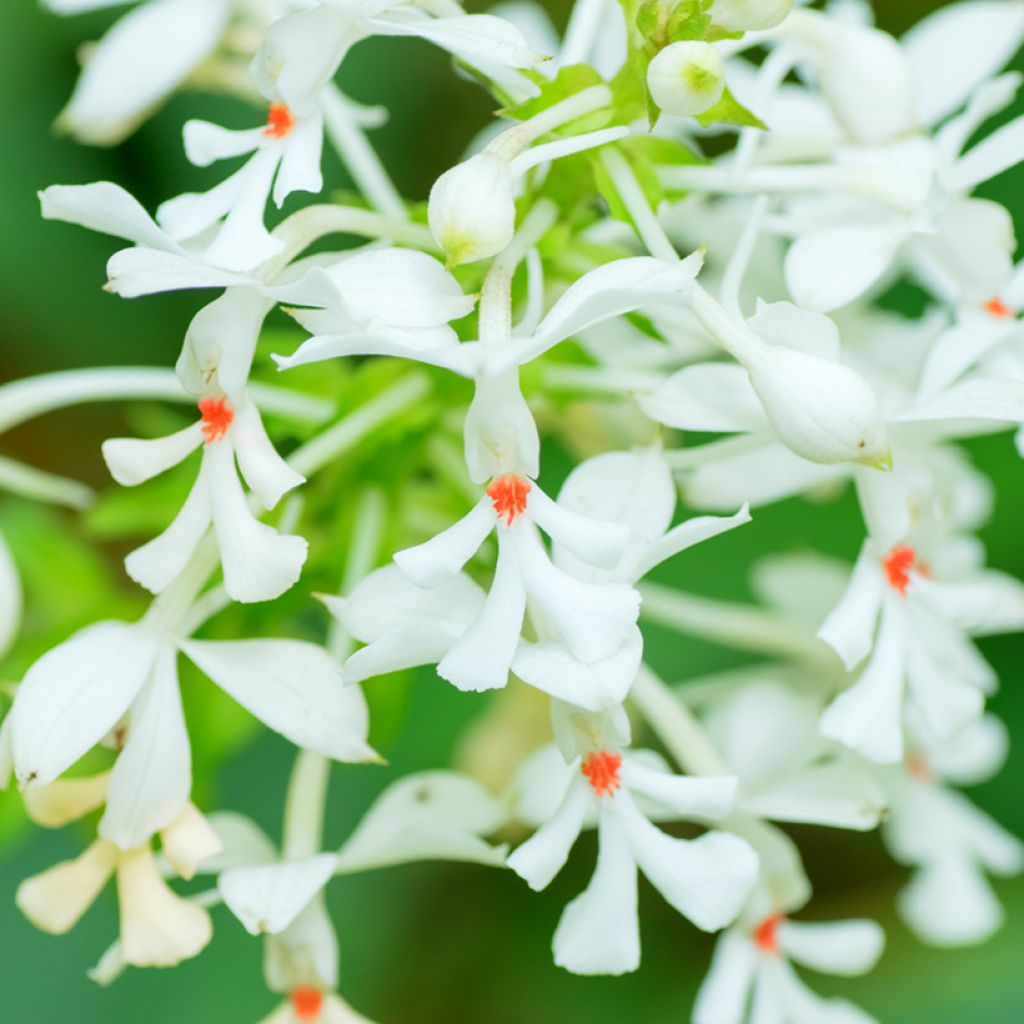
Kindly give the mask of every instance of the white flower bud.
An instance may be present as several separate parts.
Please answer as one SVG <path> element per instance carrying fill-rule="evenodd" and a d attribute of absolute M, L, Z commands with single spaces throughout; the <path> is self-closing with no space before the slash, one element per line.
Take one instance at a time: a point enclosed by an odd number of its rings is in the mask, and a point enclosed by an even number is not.
<path fill-rule="evenodd" d="M 843 364 L 780 345 L 767 345 L 744 358 L 744 364 L 767 417 L 783 442 L 799 455 L 813 462 L 825 464 L 856 462 L 880 468 L 891 467 L 891 450 L 884 422 L 873 391 L 858 373 Z"/>
<path fill-rule="evenodd" d="M 676 116 L 694 116 L 707 111 L 721 99 L 725 88 L 725 72 L 723 59 L 715 46 L 704 42 L 684 41 L 670 44 L 658 53 L 650 63 L 647 74 L 647 83 L 654 101 L 664 112 Z"/>
<path fill-rule="evenodd" d="M 514 177 L 508 161 L 485 151 L 448 170 L 437 179 L 430 192 L 428 207 L 428 222 L 435 239 L 445 252 L 449 267 L 494 256 L 506 247 L 513 237 L 515 229 Z"/>
<path fill-rule="evenodd" d="M 715 24 L 730 31 L 765 30 L 779 25 L 789 14 L 793 5 L 793 0 L 715 0 L 711 13 Z"/>

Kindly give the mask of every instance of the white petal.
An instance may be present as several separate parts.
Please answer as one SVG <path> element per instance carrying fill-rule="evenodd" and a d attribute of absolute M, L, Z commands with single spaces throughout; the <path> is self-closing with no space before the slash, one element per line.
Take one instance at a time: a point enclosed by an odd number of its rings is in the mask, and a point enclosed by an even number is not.
<path fill-rule="evenodd" d="M 250 512 L 233 464 L 231 447 L 222 440 L 207 446 L 205 463 L 209 462 L 210 508 L 224 572 L 225 586 L 230 596 L 239 602 L 254 602 L 274 599 L 287 590 L 298 580 L 308 552 L 308 543 L 301 537 L 281 534 L 266 524 L 259 522 Z"/>
<path fill-rule="evenodd" d="M 215 48 L 227 21 L 228 5 L 217 0 L 155 0 L 126 13 L 101 40 L 85 66 L 69 104 L 59 117 L 60 126 L 70 131 L 79 141 L 102 145 L 114 145 L 128 135 L 154 107 L 165 99 Z"/>
<path fill-rule="evenodd" d="M 1018 117 L 998 129 L 972 148 L 957 164 L 949 176 L 949 187 L 969 193 L 977 185 L 993 178 L 1024 160 L 1024 117 Z"/>
<path fill-rule="evenodd" d="M 582 829 L 587 815 L 594 803 L 594 795 L 586 781 L 578 774 L 573 779 L 553 817 L 509 856 L 507 863 L 535 892 L 546 888 L 566 863 L 568 856 Z"/>
<path fill-rule="evenodd" d="M 1024 9 L 1015 3 L 971 1 L 952 4 L 936 10 L 906 33 L 901 40 L 914 76 L 918 115 L 923 125 L 933 125 L 960 107 L 974 89 L 1005 66 L 1019 49 L 1024 32 Z M 964 39 L 985 39 L 985 46 L 964 46 Z"/>
<path fill-rule="evenodd" d="M 551 628 L 562 637 L 574 657 L 588 664 L 612 657 L 630 637 L 638 619 L 640 599 L 639 593 L 630 586 L 620 583 L 588 583 L 579 581 L 552 565 L 533 529 L 525 528 L 517 532 L 515 539 L 522 578 L 529 596 L 543 613 Z"/>
<path fill-rule="evenodd" d="M 192 119 L 186 122 L 183 129 L 183 138 L 186 155 L 190 162 L 197 166 L 205 167 L 217 161 L 243 155 L 258 149 L 264 138 L 264 129 L 260 128 L 240 130 L 231 130 L 210 122 Z"/>
<path fill-rule="evenodd" d="M 649 395 L 637 397 L 644 414 L 656 422 L 679 429 L 705 432 L 744 432 L 764 429 L 767 422 L 761 405 L 743 368 L 734 363 L 709 362 L 696 364 L 678 371 Z"/>
<path fill-rule="evenodd" d="M 954 666 L 948 665 L 917 636 L 912 634 L 908 643 L 906 669 L 911 695 L 929 731 L 940 742 L 951 738 L 967 726 L 980 718 L 984 707 L 985 696 L 975 685 L 963 679 Z"/>
<path fill-rule="evenodd" d="M 937 946 L 952 947 L 977 944 L 988 940 L 1001 926 L 1005 916 L 1003 908 L 981 870 L 975 865 L 957 856 L 941 856 L 915 872 L 907 886 L 900 892 L 897 903 L 901 916 L 922 940 Z"/>
<path fill-rule="evenodd" d="M 284 930 L 324 887 L 333 875 L 337 859 L 334 854 L 321 854 L 301 861 L 230 868 L 218 877 L 218 889 L 225 903 L 251 935 L 276 934 Z"/>
<path fill-rule="evenodd" d="M 284 494 L 305 482 L 305 478 L 290 467 L 278 453 L 269 439 L 258 411 L 253 403 L 248 401 L 236 407 L 233 421 L 230 429 L 232 442 L 240 470 L 246 482 L 266 509 L 273 509 Z"/>
<path fill-rule="evenodd" d="M 359 762 L 376 759 L 373 751 L 367 746 L 368 716 L 365 701 L 359 688 L 343 686 L 340 667 L 323 648 L 311 643 L 291 640 L 257 639 L 238 641 L 184 641 L 180 648 L 196 665 L 235 700 L 268 726 L 302 748 L 316 751 L 336 760 Z"/>
<path fill-rule="evenodd" d="M 476 691 L 504 686 L 519 642 L 526 605 L 526 594 L 514 543 L 510 543 L 505 533 L 500 531 L 497 563 L 491 586 L 480 613 L 438 664 L 437 674 L 462 690 Z"/>
<path fill-rule="evenodd" d="M 131 298 L 164 292 L 194 289 L 224 287 L 249 282 L 249 277 L 212 266 L 194 257 L 147 247 L 134 247 L 117 251 L 107 262 L 108 281 L 105 289 L 124 298 Z"/>
<path fill-rule="evenodd" d="M 879 1024 L 875 1019 L 854 1005 L 842 999 L 825 1000 L 809 989 L 786 960 L 780 958 L 769 962 L 763 970 L 763 975 L 774 975 L 775 997 L 779 1002 L 786 1019 L 794 1024 Z"/>
<path fill-rule="evenodd" d="M 977 722 L 937 750 L 930 753 L 929 761 L 941 777 L 958 785 L 974 785 L 987 780 L 999 771 L 1005 761 L 1009 746 L 1009 737 L 1006 725 L 992 714 L 986 714 Z"/>
<path fill-rule="evenodd" d="M 732 811 L 737 781 L 734 777 L 695 777 L 683 776 L 646 766 L 634 756 L 627 755 L 622 766 L 621 777 L 623 782 L 631 791 L 647 797 L 672 811 L 674 815 L 689 820 L 717 820 L 726 817 Z"/>
<path fill-rule="evenodd" d="M 627 524 L 589 518 L 552 501 L 539 487 L 532 487 L 528 499 L 528 514 L 551 539 L 583 562 L 599 568 L 612 569 L 617 565 L 630 538 L 630 531 Z"/>
<path fill-rule="evenodd" d="M 1024 418 L 1024 382 L 992 378 L 976 378 L 953 385 L 931 399 L 921 403 L 900 418 L 901 422 L 983 421 L 1010 424 L 1020 424 Z"/>
<path fill-rule="evenodd" d="M 871 774 L 854 764 L 838 762 L 810 767 L 792 778 L 770 786 L 761 792 L 742 801 L 742 811 L 776 821 L 810 823 L 860 830 L 872 829 L 879 823 L 887 805 L 883 793 Z"/>
<path fill-rule="evenodd" d="M 482 838 L 498 830 L 505 821 L 505 810 L 476 780 L 454 772 L 434 771 L 414 774 L 392 783 L 377 799 L 338 854 L 338 873 L 347 873 L 419 860 L 434 859 L 462 861 L 499 866 L 504 860 L 506 847 L 490 845 Z"/>
<path fill-rule="evenodd" d="M 117 856 L 116 848 L 102 840 L 96 840 L 77 859 L 63 862 L 23 881 L 15 893 L 15 904 L 37 928 L 52 934 L 63 934 L 71 929 L 94 901 L 112 874 Z"/>
<path fill-rule="evenodd" d="M 637 563 L 632 567 L 629 579 L 636 580 L 645 575 L 653 568 L 669 558 L 691 547 L 750 522 L 751 518 L 748 505 L 744 504 L 736 514 L 731 516 L 707 516 L 693 518 L 679 524 L 654 543 L 649 546 Z"/>
<path fill-rule="evenodd" d="M 131 195 L 121 187 L 108 181 L 78 186 L 51 186 L 39 193 L 42 216 L 46 219 L 52 219 L 80 225 L 89 229 L 122 238 L 159 250 L 177 251 L 177 247 Z"/>
<path fill-rule="evenodd" d="M 800 922 L 787 919 L 779 924 L 778 937 L 780 948 L 796 962 L 823 973 L 846 976 L 865 974 L 874 967 L 882 953 L 885 936 L 880 926 L 869 920 L 853 920 L 823 923 Z"/>
<path fill-rule="evenodd" d="M 397 552 L 394 556 L 394 561 L 406 576 L 416 585 L 426 588 L 433 587 L 446 578 L 456 575 L 479 548 L 496 524 L 495 515 L 491 500 L 485 495 L 468 514 L 441 533 L 422 544 Z"/>
<path fill-rule="evenodd" d="M 218 838 L 221 848 L 220 852 L 203 861 L 199 868 L 201 874 L 218 873 L 229 868 L 246 865 L 265 864 L 277 859 L 278 854 L 274 844 L 264 832 L 250 819 L 236 812 L 222 811 L 210 814 L 208 821 Z"/>
<path fill-rule="evenodd" d="M 142 628 L 108 620 L 85 628 L 43 656 L 30 667 L 18 689 L 12 710 L 13 750 L 17 775 L 22 785 L 43 785 L 55 779 L 104 737 L 113 728 L 134 699 L 151 672 L 158 645 Z"/>
<path fill-rule="evenodd" d="M 788 302 L 767 303 L 759 299 L 756 314 L 748 320 L 749 326 L 764 340 L 772 344 L 788 347 L 834 361 L 840 359 L 840 335 L 835 323 L 826 316 L 808 311 Z"/>
<path fill-rule="evenodd" d="M 422 332 L 378 326 L 375 333 L 354 332 L 346 334 L 332 334 L 318 335 L 308 339 L 290 356 L 272 356 L 281 371 L 334 358 L 358 355 L 376 355 L 400 358 L 448 369 L 463 376 L 471 376 L 471 367 L 466 357 L 470 346 L 458 344 L 456 336 L 449 330 L 434 329 Z"/>
<path fill-rule="evenodd" d="M 756 949 L 746 937 L 731 930 L 723 934 L 716 945 L 711 965 L 697 995 L 693 1016 L 693 1024 L 743 1024 L 746 1019 L 745 1013 L 753 982 L 756 959 Z"/>
<path fill-rule="evenodd" d="M 179 513 L 163 533 L 130 553 L 125 559 L 125 571 L 135 581 L 153 593 L 161 593 L 181 572 L 210 525 L 211 515 L 208 491 L 210 471 L 207 446 L 196 480 Z"/>
<path fill-rule="evenodd" d="M 862 548 L 842 598 L 828 616 L 816 634 L 838 653 L 847 669 L 852 670 L 863 661 L 872 648 L 885 584 L 878 560 L 870 544 L 866 542 Z"/>
<path fill-rule="evenodd" d="M 323 114 L 318 110 L 308 117 L 300 119 L 285 140 L 282 158 L 273 187 L 273 199 L 279 209 L 289 195 L 299 190 L 316 194 L 322 191 L 321 157 L 323 142 Z"/>
<path fill-rule="evenodd" d="M 883 763 L 895 763 L 901 759 L 903 751 L 902 719 L 905 661 L 905 645 L 904 626 L 891 611 L 884 610 L 874 652 L 855 684 L 839 695 L 823 713 L 820 727 L 822 735 L 841 742 L 871 760 Z"/>
<path fill-rule="evenodd" d="M 439 326 L 467 315 L 476 303 L 474 297 L 465 295 L 457 281 L 436 258 L 413 250 L 379 248 L 362 251 L 327 268 L 326 274 L 352 316 L 374 319 L 399 327 L 416 328 Z"/>
<path fill-rule="evenodd" d="M 120 911 L 122 955 L 127 963 L 137 966 L 169 967 L 195 956 L 208 944 L 212 936 L 212 925 L 208 913 L 198 905 L 176 895 L 161 877 L 149 846 L 145 846 L 121 855 L 117 876 Z"/>
<path fill-rule="evenodd" d="M 22 596 L 19 576 L 8 547 L 0 533 L 0 658 L 6 653 L 15 639 L 21 621 L 22 605 Z"/>
<path fill-rule="evenodd" d="M 748 843 L 734 835 L 721 832 L 710 832 L 693 841 L 670 837 L 651 824 L 630 801 L 623 800 L 623 813 L 630 843 L 641 870 L 669 903 L 702 930 L 715 931 L 731 923 L 739 913 L 756 881 L 759 859 Z"/>
<path fill-rule="evenodd" d="M 160 831 L 161 847 L 165 858 L 179 877 L 188 880 L 194 878 L 201 864 L 207 871 L 212 859 L 224 853 L 224 844 L 212 825 L 193 804 L 187 802 L 181 813 Z"/>
<path fill-rule="evenodd" d="M 508 349 L 510 357 L 520 364 L 530 361 L 563 340 L 605 320 L 634 311 L 644 305 L 683 297 L 696 275 L 701 262 L 691 257 L 674 264 L 649 257 L 636 257 L 611 262 L 585 274 L 564 293 L 541 322 L 532 338 L 519 344 L 512 342 Z"/>
<path fill-rule="evenodd" d="M 934 398 L 940 394 L 993 347 L 1016 330 L 1016 320 L 1008 323 L 1002 318 L 972 315 L 966 316 L 940 333 L 931 346 L 921 375 L 920 390 L 923 398 Z"/>
<path fill-rule="evenodd" d="M 149 682 L 142 690 L 129 711 L 127 738 L 111 773 L 106 811 L 99 825 L 99 835 L 125 850 L 142 845 L 157 831 L 178 817 L 186 805 L 191 787 L 191 752 L 182 707 L 176 668 L 177 651 L 168 647 L 158 654 Z"/>
<path fill-rule="evenodd" d="M 124 486 L 135 486 L 152 478 L 179 464 L 190 454 L 202 445 L 204 437 L 201 420 L 167 437 L 148 440 L 127 438 L 115 438 L 104 441 L 101 448 L 104 460 L 114 480 Z"/>
<path fill-rule="evenodd" d="M 433 18 L 403 18 L 397 13 L 367 20 L 375 33 L 385 35 L 413 35 L 426 39 L 471 64 L 494 65 L 519 68 L 531 67 L 543 58 L 531 49 L 519 29 L 504 19 L 490 15 L 461 15 Z"/>
<path fill-rule="evenodd" d="M 617 651 L 608 658 L 586 664 L 575 658 L 561 641 L 550 639 L 534 643 L 520 642 L 511 666 L 512 673 L 528 684 L 576 707 L 597 711 L 614 708 L 624 700 L 636 677 L 643 654 L 643 638 L 636 629 Z"/>
<path fill-rule="evenodd" d="M 554 958 L 557 965 L 577 974 L 588 975 L 604 974 L 617 975 L 638 969 L 640 961 L 640 948 L 637 900 L 637 867 L 622 823 L 613 808 L 601 812 L 598 829 L 598 858 L 595 872 L 586 890 L 567 905 L 558 924 L 553 941 Z"/>
<path fill-rule="evenodd" d="M 850 226 L 819 229 L 797 239 L 789 249 L 784 263 L 787 286 L 799 304 L 809 310 L 826 313 L 846 305 L 862 295 L 882 278 L 893 262 L 898 251 L 907 238 L 907 230 L 898 225 Z"/>

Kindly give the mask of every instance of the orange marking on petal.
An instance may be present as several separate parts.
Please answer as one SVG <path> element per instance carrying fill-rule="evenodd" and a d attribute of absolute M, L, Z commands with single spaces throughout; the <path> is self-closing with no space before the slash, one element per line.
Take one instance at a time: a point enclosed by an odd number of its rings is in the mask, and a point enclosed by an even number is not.
<path fill-rule="evenodd" d="M 507 525 L 511 525 L 515 518 L 525 511 L 527 503 L 527 497 L 531 489 L 531 483 L 524 478 L 514 474 L 507 474 L 494 479 L 487 489 L 486 493 L 492 500 L 495 511 L 499 520 L 505 516 Z"/>
<path fill-rule="evenodd" d="M 775 955 L 779 954 L 778 928 L 784 919 L 784 914 L 773 914 L 761 921 L 753 931 L 753 940 L 763 953 Z"/>
<path fill-rule="evenodd" d="M 201 399 L 197 404 L 202 418 L 202 430 L 208 443 L 221 439 L 225 434 L 233 421 L 234 412 L 232 407 L 225 396 Z"/>
<path fill-rule="evenodd" d="M 323 994 L 317 989 L 310 987 L 301 987 L 293 990 L 290 995 L 295 1018 L 299 1021 L 314 1024 L 319 1018 L 323 1003 Z"/>
<path fill-rule="evenodd" d="M 283 139 L 290 133 L 295 124 L 295 119 L 287 105 L 283 103 L 273 103 L 269 105 L 267 125 L 263 132 L 265 136 L 276 139 Z"/>
<path fill-rule="evenodd" d="M 993 298 L 984 304 L 985 311 L 991 315 L 997 317 L 1009 318 L 1015 315 L 1013 311 L 1000 298 Z"/>
<path fill-rule="evenodd" d="M 914 549 L 907 546 L 898 545 L 893 547 L 887 556 L 881 561 L 889 583 L 900 595 L 905 595 L 910 582 L 910 571 L 915 567 L 916 553 Z"/>
<path fill-rule="evenodd" d="M 619 775 L 622 759 L 621 755 L 606 751 L 590 752 L 582 764 L 581 770 L 596 793 L 601 796 L 609 796 L 619 788 L 621 784 Z"/>
<path fill-rule="evenodd" d="M 934 776 L 930 766 L 924 756 L 918 753 L 912 753 L 906 758 L 905 765 L 907 771 L 910 776 L 922 782 L 933 782 Z"/>

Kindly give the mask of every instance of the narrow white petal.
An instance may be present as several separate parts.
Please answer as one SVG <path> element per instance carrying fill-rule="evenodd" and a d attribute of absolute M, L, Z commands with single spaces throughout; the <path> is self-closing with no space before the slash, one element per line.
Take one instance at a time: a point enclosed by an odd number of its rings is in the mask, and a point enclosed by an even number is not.
<path fill-rule="evenodd" d="M 619 975 L 637 969 L 641 960 L 637 900 L 637 867 L 622 823 L 614 809 L 609 807 L 600 814 L 598 829 L 598 858 L 595 872 L 586 890 L 566 906 L 554 935 L 553 948 L 556 965 L 580 975 Z"/>
<path fill-rule="evenodd" d="M 866 542 L 862 548 L 842 598 L 823 623 L 817 635 L 837 652 L 848 670 L 856 668 L 872 649 L 885 583 L 881 567 L 870 543 Z"/>
<path fill-rule="evenodd" d="M 85 185 L 51 186 L 39 193 L 42 216 L 47 219 L 64 221 L 160 250 L 176 251 L 177 247 L 137 201 L 124 188 L 109 182 L 98 182 Z"/>
<path fill-rule="evenodd" d="M 258 149 L 264 138 L 264 128 L 237 130 L 227 129 L 219 125 L 206 121 L 193 119 L 186 122 L 183 129 L 183 141 L 186 155 L 190 162 L 197 166 L 204 167 L 221 160 L 243 155 Z"/>
<path fill-rule="evenodd" d="M 731 814 L 736 791 L 737 780 L 733 777 L 688 777 L 649 767 L 635 757 L 627 755 L 622 766 L 621 777 L 624 784 L 633 792 L 641 794 L 664 806 L 680 817 L 689 820 L 719 820 Z"/>
<path fill-rule="evenodd" d="M 114 480 L 123 486 L 134 486 L 151 479 L 183 461 L 190 454 L 203 444 L 203 433 L 201 420 L 167 437 L 148 440 L 127 438 L 115 438 L 104 441 L 101 447 L 104 460 Z"/>
<path fill-rule="evenodd" d="M 302 748 L 316 751 L 336 760 L 359 762 L 376 759 L 373 751 L 367 746 L 368 714 L 364 698 L 358 687 L 344 687 L 339 666 L 321 646 L 305 642 L 290 640 L 256 639 L 239 641 L 183 641 L 180 646 L 185 655 L 235 700 L 268 726 Z"/>
<path fill-rule="evenodd" d="M 338 873 L 346 873 L 426 859 L 463 861 L 498 866 L 504 862 L 506 847 L 489 845 L 483 838 L 498 830 L 507 818 L 504 808 L 475 780 L 455 772 L 433 771 L 410 775 L 390 785 L 378 798 L 338 853 Z"/>
<path fill-rule="evenodd" d="M 422 544 L 397 552 L 394 557 L 394 561 L 406 576 L 418 586 L 427 588 L 435 586 L 443 580 L 458 573 L 477 550 L 496 525 L 495 513 L 490 498 L 485 495 L 468 514 L 441 533 Z"/>
<path fill-rule="evenodd" d="M 282 159 L 274 182 L 273 199 L 279 209 L 291 192 L 302 191 L 318 194 L 324 188 L 321 167 L 321 158 L 323 142 L 323 116 L 318 109 L 310 116 L 300 119 L 284 141 Z"/>
<path fill-rule="evenodd" d="M 17 569 L 3 536 L 0 533 L 0 658 L 6 653 L 15 639 L 21 621 L 22 607 L 22 591 Z"/>
<path fill-rule="evenodd" d="M 334 854 L 321 854 L 301 861 L 230 868 L 218 877 L 218 889 L 226 905 L 251 935 L 276 934 L 284 930 L 323 888 L 333 875 L 337 859 Z"/>
<path fill-rule="evenodd" d="M 787 919 L 779 924 L 778 939 L 781 949 L 796 962 L 823 973 L 846 976 L 865 974 L 872 969 L 881 955 L 885 940 L 884 932 L 878 924 L 869 920 L 853 920 L 823 923 L 800 922 Z"/>
<path fill-rule="evenodd" d="M 172 291 L 223 287 L 247 283 L 250 279 L 246 276 L 215 267 L 195 257 L 148 247 L 133 247 L 118 251 L 109 259 L 106 267 L 108 278 L 106 289 L 124 298 L 130 298 Z"/>
<path fill-rule="evenodd" d="M 212 924 L 208 913 L 198 905 L 176 895 L 159 874 L 152 852 L 147 845 L 121 855 L 117 875 L 120 912 L 122 953 L 125 961 L 135 966 L 169 967 L 195 956 L 207 945 L 212 937 Z"/>
<path fill-rule="evenodd" d="M 125 850 L 142 845 L 157 831 L 179 816 L 186 805 L 191 787 L 191 751 L 183 713 L 176 668 L 177 651 L 170 646 L 158 653 L 149 681 L 129 710 L 127 738 L 111 773 L 106 811 L 99 825 L 99 835 Z"/>
<path fill-rule="evenodd" d="M 716 945 L 711 965 L 697 995 L 693 1015 L 693 1024 L 744 1024 L 754 978 L 756 959 L 756 949 L 746 936 L 731 930 L 723 934 Z"/>
<path fill-rule="evenodd" d="M 630 580 L 638 580 L 653 568 L 669 558 L 691 547 L 750 522 L 752 518 L 748 506 L 746 504 L 733 516 L 708 516 L 693 518 L 679 524 L 648 547 L 636 564 L 631 567 Z"/>
<path fill-rule="evenodd" d="M 201 864 L 206 871 L 212 860 L 224 853 L 224 843 L 211 823 L 192 803 L 187 803 L 181 813 L 172 821 L 160 830 L 160 836 L 163 854 L 179 877 L 189 880 L 195 876 Z"/>
<path fill-rule="evenodd" d="M 900 892 L 897 903 L 900 914 L 914 932 L 924 941 L 940 947 L 953 947 L 978 944 L 987 940 L 1001 927 L 1005 917 L 1004 909 L 981 870 L 968 860 L 953 855 L 938 857 L 915 872 L 907 886 Z"/>
<path fill-rule="evenodd" d="M 126 711 L 149 676 L 157 651 L 157 643 L 142 628 L 108 620 L 85 628 L 43 656 L 30 667 L 18 689 L 11 713 L 14 762 L 21 785 L 45 785 L 61 774 L 107 734 Z"/>
<path fill-rule="evenodd" d="M 247 401 L 235 407 L 235 415 L 229 432 L 240 470 L 246 482 L 266 509 L 273 509 L 284 494 L 305 482 L 305 478 L 291 468 L 277 452 L 267 434 L 259 413 L 252 402 Z"/>
<path fill-rule="evenodd" d="M 594 805 L 594 794 L 582 776 L 575 776 L 567 790 L 560 805 L 552 818 L 541 827 L 534 835 L 519 846 L 508 858 L 508 866 L 527 882 L 531 889 L 538 891 L 545 888 L 563 867 L 583 827 L 586 816 Z"/>
<path fill-rule="evenodd" d="M 528 514 L 553 541 L 585 563 L 599 568 L 612 569 L 618 564 L 630 538 L 630 531 L 627 524 L 589 518 L 552 501 L 539 487 L 533 487 L 528 497 Z"/>
<path fill-rule="evenodd" d="M 731 923 L 739 913 L 756 881 L 759 859 L 747 842 L 730 833 L 710 832 L 694 840 L 677 839 L 666 835 L 648 821 L 624 794 L 620 794 L 630 844 L 641 870 L 669 903 L 702 930 L 715 931 Z"/>

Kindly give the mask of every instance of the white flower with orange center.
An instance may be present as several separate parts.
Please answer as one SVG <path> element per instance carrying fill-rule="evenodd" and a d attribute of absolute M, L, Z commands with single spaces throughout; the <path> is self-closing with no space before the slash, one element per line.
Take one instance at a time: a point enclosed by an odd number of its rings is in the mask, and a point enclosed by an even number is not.
<path fill-rule="evenodd" d="M 923 538 L 921 548 L 911 540 L 881 551 L 870 538 L 863 547 L 843 597 L 819 629 L 818 636 L 835 649 L 849 670 L 861 669 L 857 680 L 824 711 L 821 722 L 822 733 L 854 749 L 873 761 L 893 763 L 901 760 L 904 752 L 904 710 L 908 702 L 926 730 L 937 742 L 947 740 L 980 716 L 985 695 L 994 689 L 996 677 L 969 637 L 1019 629 L 1024 625 L 1024 586 L 1010 576 L 983 568 L 977 546 L 960 537 Z"/>
<path fill-rule="evenodd" d="M 659 830 L 651 821 L 687 820 L 705 822 L 725 818 L 732 810 L 736 779 L 727 777 L 685 777 L 676 775 L 651 751 L 629 751 L 612 742 L 618 729 L 597 727 L 590 732 L 604 741 L 581 751 L 567 764 L 555 747 L 545 748 L 524 764 L 515 786 L 519 816 L 541 828 L 509 856 L 508 865 L 536 891 L 545 888 L 563 867 L 583 827 L 598 827 L 598 866 L 587 890 L 565 908 L 554 937 L 555 963 L 578 974 L 621 974 L 639 967 L 640 945 L 637 905 L 637 870 L 641 870 L 667 901 L 702 930 L 715 931 L 732 923 L 749 896 L 756 879 L 758 858 L 746 841 L 725 832 L 709 832 L 694 840 L 677 839 Z"/>
<path fill-rule="evenodd" d="M 873 1024 L 874 1018 L 845 1000 L 824 1000 L 808 988 L 793 968 L 794 963 L 822 973 L 846 976 L 865 974 L 875 966 L 884 946 L 884 932 L 874 921 L 861 920 L 815 923 L 795 921 L 771 908 L 771 901 L 760 891 L 737 925 L 725 932 L 717 943 L 711 967 L 699 991 L 692 1018 L 693 1024 L 744 1024 L 770 1020 L 782 1024 Z"/>

